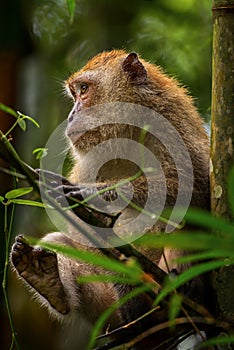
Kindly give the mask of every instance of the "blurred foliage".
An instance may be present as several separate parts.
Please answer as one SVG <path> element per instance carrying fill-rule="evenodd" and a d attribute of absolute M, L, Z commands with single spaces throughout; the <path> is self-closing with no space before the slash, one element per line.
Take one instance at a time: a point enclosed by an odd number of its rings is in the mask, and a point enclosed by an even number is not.
<path fill-rule="evenodd" d="M 177 0 L 135 0 L 132 6 L 125 0 L 114 1 L 102 0 L 76 0 L 73 15 L 72 10 L 73 0 L 35 0 L 32 5 L 31 16 L 27 16 L 27 25 L 31 38 L 33 50 L 22 63 L 19 78 L 18 104 L 17 108 L 34 117 L 41 124 L 41 131 L 34 131 L 20 140 L 23 156 L 29 163 L 34 162 L 33 166 L 37 166 L 31 150 L 44 146 L 51 133 L 68 115 L 71 105 L 64 93 L 64 81 L 70 74 L 84 65 L 89 58 L 101 51 L 116 48 L 123 48 L 129 51 L 136 51 L 144 58 L 163 67 L 167 73 L 176 77 L 183 85 L 187 86 L 196 103 L 203 118 L 208 122 L 210 117 L 211 71 L 211 40 L 212 34 L 211 11 L 211 4 L 209 0 Z M 25 0 L 21 0 L 26 8 Z"/>
<path fill-rule="evenodd" d="M 37 61 L 42 68 L 38 70 L 37 77 L 39 81 L 44 79 L 42 99 L 56 100 L 52 103 L 58 104 L 59 95 L 54 94 L 56 90 L 62 89 L 56 80 L 63 81 L 69 74 L 80 67 L 91 57 L 101 51 L 116 48 L 123 48 L 139 52 L 144 58 L 162 66 L 166 72 L 175 76 L 185 85 L 198 100 L 198 106 L 203 116 L 207 119 L 209 114 L 210 104 L 211 70 L 211 4 L 209 0 L 147 0 L 143 1 L 135 0 L 133 6 L 129 6 L 129 2 L 123 0 L 115 1 L 101 0 L 97 1 L 91 0 L 77 0 L 73 20 L 71 21 L 66 0 L 35 0 L 31 23 L 28 23 L 38 56 Z M 59 114 L 60 121 L 67 115 L 63 108 L 64 99 L 61 106 L 50 108 L 54 114 Z"/>

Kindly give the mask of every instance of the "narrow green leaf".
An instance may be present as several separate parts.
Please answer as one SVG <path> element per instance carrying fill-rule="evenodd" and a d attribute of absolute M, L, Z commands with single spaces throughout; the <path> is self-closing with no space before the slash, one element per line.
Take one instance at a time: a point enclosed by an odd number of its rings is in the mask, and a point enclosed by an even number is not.
<path fill-rule="evenodd" d="M 29 200 L 19 199 L 12 199 L 11 202 L 17 204 L 32 206 L 36 207 L 45 208 L 45 205 L 43 203 L 36 201 Z"/>
<path fill-rule="evenodd" d="M 227 345 L 227 347 L 223 348 L 222 346 L 222 349 L 232 349 L 230 346 L 230 344 L 234 344 L 234 336 L 223 335 L 221 335 L 215 338 L 210 339 L 200 344 L 195 347 L 196 350 L 205 348 L 206 350 L 207 348 L 207 346 L 214 345 Z"/>
<path fill-rule="evenodd" d="M 153 236 L 153 235 L 141 237 L 137 242 L 138 244 L 152 248 L 170 247 L 174 248 L 183 249 L 189 249 L 195 251 L 195 250 L 222 251 L 224 255 L 230 256 L 234 255 L 233 249 L 234 243 L 234 236 L 228 235 L 221 237 L 210 234 L 193 232 L 189 233 L 183 232 L 185 233 L 175 233 L 173 234 Z"/>
<path fill-rule="evenodd" d="M 0 104 L 0 109 L 5 112 L 15 117 L 16 119 L 18 116 L 16 111 L 15 111 L 11 108 L 1 103 Z"/>
<path fill-rule="evenodd" d="M 71 21 L 72 20 L 74 16 L 75 6 L 75 0 L 67 0 L 67 5 L 70 17 L 71 17 Z"/>
<path fill-rule="evenodd" d="M 28 116 L 24 116 L 24 119 L 30 120 L 37 128 L 40 128 L 40 126 L 38 122 L 33 118 Z"/>
<path fill-rule="evenodd" d="M 20 127 L 23 131 L 26 131 L 26 123 L 22 118 L 18 118 L 18 120 L 17 121 Z"/>
<path fill-rule="evenodd" d="M 121 262 L 109 258 L 103 255 L 99 255 L 85 250 L 79 250 L 69 247 L 67 247 L 50 243 L 41 242 L 37 243 L 46 248 L 63 254 L 71 257 L 77 259 L 90 263 L 96 266 L 100 266 L 104 268 L 109 271 L 113 271 L 121 274 L 122 273 L 133 278 L 138 278 L 142 275 L 142 271 L 139 266 L 136 262 L 130 265 L 126 265 Z M 28 239 L 31 240 L 31 238 Z"/>
<path fill-rule="evenodd" d="M 173 294 L 171 298 L 170 297 L 169 310 L 169 319 L 171 323 L 172 326 L 176 325 L 175 324 L 175 320 L 178 315 L 180 311 L 181 306 L 183 299 L 181 295 L 177 294 Z"/>
<path fill-rule="evenodd" d="M 230 223 L 226 220 L 221 218 L 218 218 L 207 212 L 205 210 L 197 209 L 191 208 L 193 209 L 189 209 L 185 216 L 186 221 L 190 222 L 188 223 L 193 223 L 200 226 L 201 227 L 205 227 L 211 229 L 213 229 L 217 231 L 234 234 L 234 225 Z"/>
<path fill-rule="evenodd" d="M 193 266 L 187 270 L 183 272 L 173 279 L 174 280 L 168 279 L 168 280 L 162 290 L 157 297 L 154 303 L 154 306 L 159 304 L 161 300 L 162 300 L 170 293 L 187 282 L 195 277 L 204 273 L 221 267 L 227 265 L 227 263 L 224 258 L 224 260 L 221 260 L 206 262 L 199 265 Z M 229 265 L 234 264 L 234 260 L 229 259 Z"/>
<path fill-rule="evenodd" d="M 135 284 L 140 282 L 139 278 L 135 279 L 130 279 L 130 276 L 123 277 L 123 276 L 115 274 L 111 275 L 112 274 L 100 274 L 96 275 L 90 275 L 82 276 L 78 277 L 77 282 L 80 283 L 100 282 L 105 282 L 109 283 L 109 282 L 125 284 Z"/>
<path fill-rule="evenodd" d="M 87 346 L 87 350 L 92 350 L 95 342 L 96 337 L 100 334 L 102 328 L 103 328 L 107 321 L 113 313 L 114 312 L 121 306 L 125 304 L 128 300 L 130 300 L 148 290 L 149 290 L 149 286 L 143 285 L 145 286 L 140 286 L 136 288 L 135 288 L 130 292 L 126 294 L 116 302 L 111 305 L 106 311 L 104 311 L 98 319 L 93 328 L 92 332 L 90 336 L 89 342 Z"/>
<path fill-rule="evenodd" d="M 4 197 L 0 196 L 0 202 L 1 204 L 4 200 Z"/>
<path fill-rule="evenodd" d="M 5 194 L 5 198 L 7 198 L 9 200 L 16 199 L 14 198 L 20 197 L 29 193 L 34 189 L 31 187 L 25 187 L 27 188 L 23 188 L 15 189 L 10 191 Z"/>
<path fill-rule="evenodd" d="M 32 153 L 35 154 L 36 154 L 36 159 L 40 159 L 45 157 L 48 153 L 48 148 L 38 148 L 34 149 Z"/>
<path fill-rule="evenodd" d="M 189 223 L 194 224 L 202 228 L 212 229 L 216 231 L 222 232 L 229 233 L 232 235 L 234 234 L 234 224 L 230 223 L 229 221 L 219 217 L 216 217 L 209 212 L 201 209 L 194 208 L 190 208 L 187 212 L 184 219 L 185 219 L 185 223 Z M 184 210 L 182 209 L 174 209 L 175 220 L 177 214 L 179 218 L 183 212 L 184 215 Z M 165 211 L 163 215 L 167 215 L 169 211 Z"/>
<path fill-rule="evenodd" d="M 225 250 L 213 250 L 209 251 L 207 250 L 200 253 L 183 256 L 176 259 L 174 260 L 178 263 L 189 263 L 199 261 L 204 261 L 209 259 L 226 258 L 227 258 L 228 255 L 229 257 L 230 251 L 228 252 Z"/>

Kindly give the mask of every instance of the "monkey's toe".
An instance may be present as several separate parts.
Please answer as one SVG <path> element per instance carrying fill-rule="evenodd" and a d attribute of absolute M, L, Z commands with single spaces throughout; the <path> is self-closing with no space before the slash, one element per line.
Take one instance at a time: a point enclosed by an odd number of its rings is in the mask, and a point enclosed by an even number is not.
<path fill-rule="evenodd" d="M 44 249 L 40 247 L 32 247 L 22 234 L 16 237 L 15 242 L 12 247 L 11 256 L 11 260 L 13 264 L 17 270 L 19 274 L 23 274 L 25 276 L 32 274 L 41 275 L 44 273 L 49 274 L 53 269 L 57 268 L 57 261 L 56 254 L 50 251 Z"/>
<path fill-rule="evenodd" d="M 26 269 L 29 263 L 29 257 L 33 249 L 24 237 L 23 235 L 20 235 L 15 238 L 15 242 L 12 247 L 11 254 L 11 260 L 13 264 L 17 270 L 20 274 Z"/>

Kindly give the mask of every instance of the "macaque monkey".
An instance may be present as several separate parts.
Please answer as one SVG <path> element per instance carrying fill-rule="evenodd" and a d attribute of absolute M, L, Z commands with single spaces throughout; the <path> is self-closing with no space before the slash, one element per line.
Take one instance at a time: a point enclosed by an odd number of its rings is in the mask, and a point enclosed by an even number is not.
<path fill-rule="evenodd" d="M 99 54 L 93 58 L 79 71 L 73 74 L 66 82 L 66 89 L 74 101 L 74 106 L 68 117 L 66 134 L 70 141 L 74 163 L 67 185 L 67 191 L 64 185 L 65 195 L 82 200 L 94 194 L 94 188 L 103 190 L 125 179 L 133 178 L 120 189 L 137 207 L 144 208 L 150 191 L 152 205 L 165 201 L 165 208 L 174 208 L 179 190 L 179 174 L 184 179 L 189 178 L 188 166 L 185 160 L 183 169 L 177 169 L 176 162 L 171 155 L 171 149 L 148 130 L 144 133 L 143 144 L 156 158 L 160 165 L 161 172 L 146 175 L 142 174 L 134 178 L 140 166 L 125 157 L 116 156 L 116 150 L 112 149 L 113 157 L 99 168 L 94 184 L 92 171 L 98 164 L 96 157 L 85 158 L 90 150 L 105 141 L 108 148 L 108 141 L 115 139 L 129 139 L 142 146 L 140 141 L 142 133 L 139 126 L 114 123 L 110 115 L 117 112 L 116 103 L 133 104 L 157 113 L 165 119 L 179 135 L 190 157 L 193 171 L 193 186 L 185 185 L 182 190 L 185 197 L 191 192 L 191 206 L 209 208 L 209 147 L 208 138 L 200 118 L 187 91 L 172 78 L 164 74 L 160 68 L 138 57 L 136 53 L 128 54 L 120 49 Z M 11 252 L 11 261 L 19 277 L 26 281 L 42 303 L 47 306 L 51 314 L 63 321 L 77 320 L 76 332 L 80 332 L 80 347 L 85 347 L 91 329 L 100 315 L 126 292 L 128 287 L 112 283 L 101 282 L 81 284 L 77 284 L 77 277 L 89 274 L 104 273 L 101 269 L 47 250 L 29 245 L 22 236 L 17 236 Z M 148 296 L 137 298 L 112 314 L 106 326 L 110 330 L 120 326 L 137 318 L 149 309 L 151 305 Z M 161 250 L 147 248 L 140 251 L 166 271 L 174 269 L 179 273 L 184 267 L 175 265 L 173 259 L 179 252 L 166 248 L 163 256 Z M 120 209 L 114 209 L 120 213 L 112 229 L 123 238 L 137 229 L 133 225 L 125 225 L 126 221 L 134 219 L 140 213 L 131 203 Z M 62 232 L 49 233 L 42 241 L 56 243 L 90 251 L 98 251 L 98 249 L 81 243 L 72 234 L 73 227 L 69 235 Z M 108 206 L 115 203 L 119 192 L 113 188 L 102 192 L 99 198 L 102 204 L 100 210 L 108 212 Z M 158 220 L 150 226 L 142 220 L 140 230 L 145 233 L 156 233 L 165 231 L 166 224 Z M 100 126 L 92 125 L 92 119 L 95 111 L 94 107 L 110 106 L 113 102 L 113 109 L 108 107 L 105 114 L 100 114 L 97 118 L 104 118 Z M 140 148 L 130 149 L 134 157 L 140 156 Z M 163 132 L 170 144 L 171 133 L 165 128 Z M 183 162 L 183 155 L 176 149 L 178 159 Z M 98 207 L 98 202 L 94 199 L 92 205 Z M 151 183 L 149 192 L 147 177 Z M 158 130 L 161 125 L 154 125 Z"/>

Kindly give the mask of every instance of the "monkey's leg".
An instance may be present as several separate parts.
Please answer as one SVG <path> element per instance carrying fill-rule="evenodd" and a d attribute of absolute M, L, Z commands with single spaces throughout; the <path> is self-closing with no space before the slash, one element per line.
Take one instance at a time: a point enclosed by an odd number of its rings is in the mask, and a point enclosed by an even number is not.
<path fill-rule="evenodd" d="M 11 257 L 12 262 L 20 276 L 25 279 L 27 283 L 49 302 L 52 307 L 62 314 L 67 314 L 70 310 L 64 289 L 59 276 L 57 258 L 56 254 L 50 251 L 45 250 L 39 247 L 30 246 L 23 236 L 24 235 L 18 235 L 12 248 Z"/>

